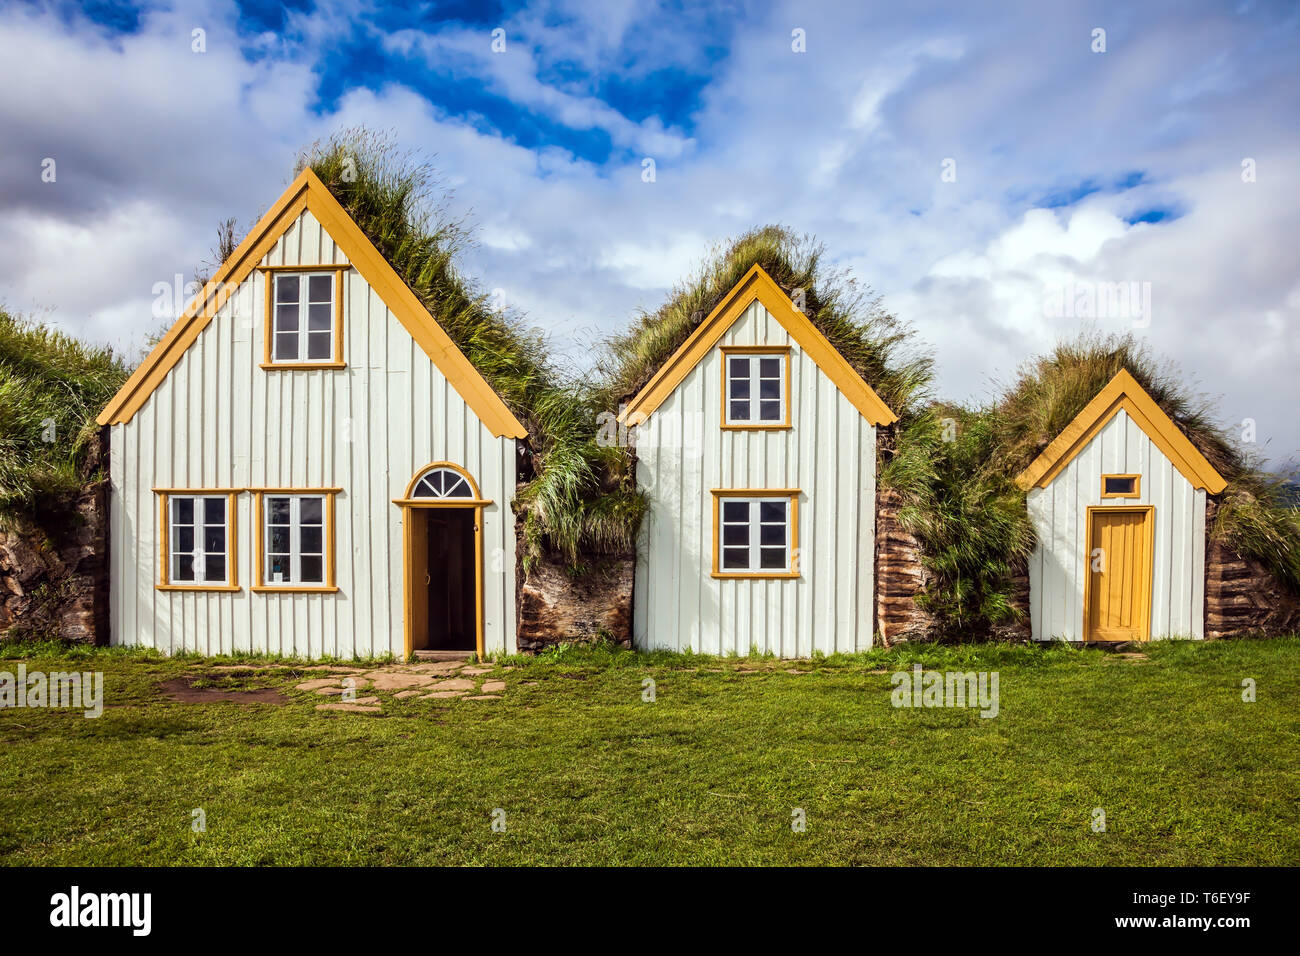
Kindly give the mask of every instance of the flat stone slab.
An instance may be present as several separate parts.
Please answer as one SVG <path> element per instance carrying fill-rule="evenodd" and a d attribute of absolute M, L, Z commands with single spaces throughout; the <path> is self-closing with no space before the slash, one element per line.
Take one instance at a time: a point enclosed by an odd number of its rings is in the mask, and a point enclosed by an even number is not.
<path fill-rule="evenodd" d="M 476 686 L 474 681 L 462 678 L 455 678 L 441 681 L 432 685 L 432 690 L 457 691 L 467 691 L 474 690 Z"/>
<path fill-rule="evenodd" d="M 377 706 L 370 706 L 356 703 L 336 702 L 317 704 L 316 709 L 320 711 L 337 711 L 367 713 L 377 713 L 381 712 L 381 707 Z M 369 698 L 367 699 L 373 700 L 376 698 Z"/>
<path fill-rule="evenodd" d="M 331 677 L 329 678 L 319 678 L 306 681 L 297 685 L 295 689 L 309 691 L 319 691 L 320 689 L 333 687 L 341 690 L 340 681 L 336 678 Z"/>
<path fill-rule="evenodd" d="M 495 668 L 490 666 L 467 666 L 462 669 L 460 673 L 477 676 L 489 673 Z"/>
<path fill-rule="evenodd" d="M 434 678 L 429 675 L 395 671 L 391 672 L 375 672 L 368 675 L 373 690 L 397 690 L 415 687 L 423 687 L 433 682 Z"/>
<path fill-rule="evenodd" d="M 505 682 L 497 680 L 498 681 L 487 681 L 482 684 L 480 691 L 484 694 L 494 694 L 505 690 L 506 686 Z"/>
<path fill-rule="evenodd" d="M 422 692 L 419 690 L 405 690 L 400 692 L 399 692 L 394 695 L 395 699 L 406 699 L 413 696 L 419 696 Z"/>
<path fill-rule="evenodd" d="M 447 675 L 456 673 L 464 664 L 453 661 L 402 665 L 401 671 L 405 673 L 440 675 Z"/>
<path fill-rule="evenodd" d="M 498 695 L 478 695 L 465 697 L 466 700 L 498 700 L 503 699 Z"/>
<path fill-rule="evenodd" d="M 422 695 L 419 699 L 434 699 L 457 698 L 462 697 L 465 691 L 437 691 Z"/>

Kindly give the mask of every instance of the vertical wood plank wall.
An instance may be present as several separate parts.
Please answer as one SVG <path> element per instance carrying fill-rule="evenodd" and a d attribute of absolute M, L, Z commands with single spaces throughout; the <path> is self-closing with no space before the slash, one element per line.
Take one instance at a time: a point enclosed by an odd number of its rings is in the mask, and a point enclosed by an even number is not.
<path fill-rule="evenodd" d="M 394 505 L 417 470 L 435 460 L 451 461 L 469 470 L 492 505 L 484 510 L 484 626 L 487 651 L 515 651 L 515 529 L 510 503 L 515 490 L 515 440 L 494 438 L 355 269 L 345 272 L 344 370 L 262 371 L 265 291 L 262 273 L 252 272 L 129 424 L 113 426 L 111 438 L 111 642 L 213 654 L 241 651 L 348 657 L 404 653 L 401 509 Z M 252 495 L 238 497 L 238 592 L 159 591 L 159 506 L 153 487 L 261 487 L 342 487 L 336 501 L 337 594 L 252 593 L 254 526 Z M 305 212 L 262 261 L 262 265 L 345 264 L 345 257 L 311 214 Z"/>
<path fill-rule="evenodd" d="M 633 600 L 634 641 L 638 648 L 685 650 L 714 654 L 772 653 L 784 657 L 865 650 L 872 646 L 874 562 L 875 430 L 757 301 L 724 335 L 718 346 L 789 345 L 791 349 L 792 430 L 721 430 L 722 355 L 715 346 L 665 402 L 637 429 L 637 485 L 650 495 L 650 507 L 640 533 Z M 801 488 L 798 514 L 801 578 L 761 580 L 713 579 L 712 488 Z"/>
<path fill-rule="evenodd" d="M 1154 504 L 1154 538 L 1151 637 L 1204 637 L 1205 536 L 1206 494 L 1189 483 L 1142 429 L 1121 409 L 1046 488 L 1033 488 L 1028 495 L 1028 511 L 1039 540 L 1030 561 L 1030 601 L 1032 636 L 1038 640 L 1060 639 L 1083 640 L 1084 575 L 1088 574 L 1086 508 Z M 1139 498 L 1103 499 L 1100 494 L 1102 474 L 1141 474 Z"/>

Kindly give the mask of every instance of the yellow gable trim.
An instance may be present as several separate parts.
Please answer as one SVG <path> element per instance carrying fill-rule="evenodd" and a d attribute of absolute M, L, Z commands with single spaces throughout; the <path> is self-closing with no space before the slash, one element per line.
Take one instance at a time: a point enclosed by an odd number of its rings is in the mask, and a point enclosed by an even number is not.
<path fill-rule="evenodd" d="M 313 214 L 364 279 L 379 296 L 479 418 L 495 437 L 524 438 L 527 432 L 506 405 L 426 309 L 310 168 L 304 169 L 187 308 L 184 314 L 111 400 L 97 419 L 101 426 L 128 422 L 239 286 L 305 209 Z"/>
<path fill-rule="evenodd" d="M 1114 377 L 1015 481 L 1025 491 L 1034 487 L 1045 488 L 1120 410 L 1124 410 L 1191 484 L 1212 494 L 1219 494 L 1226 486 L 1225 480 L 1126 369 L 1122 369 Z"/>
<path fill-rule="evenodd" d="M 874 426 L 887 425 L 897 421 L 897 417 L 807 317 L 799 311 L 771 277 L 756 263 L 621 412 L 619 422 L 638 425 L 657 409 L 756 300 L 772 315 L 863 416 Z"/>

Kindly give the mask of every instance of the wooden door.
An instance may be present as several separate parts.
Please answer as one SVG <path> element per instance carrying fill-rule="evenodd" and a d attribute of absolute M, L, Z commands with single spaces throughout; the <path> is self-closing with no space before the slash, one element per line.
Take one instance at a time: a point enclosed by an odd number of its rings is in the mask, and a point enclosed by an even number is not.
<path fill-rule="evenodd" d="M 1095 508 L 1088 511 L 1088 571 L 1085 630 L 1088 641 L 1144 641 L 1149 639 L 1152 568 L 1152 508 Z"/>

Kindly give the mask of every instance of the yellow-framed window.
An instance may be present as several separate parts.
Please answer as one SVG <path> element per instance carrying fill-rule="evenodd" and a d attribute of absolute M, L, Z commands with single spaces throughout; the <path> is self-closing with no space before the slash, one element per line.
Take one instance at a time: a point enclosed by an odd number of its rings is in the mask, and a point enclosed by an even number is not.
<path fill-rule="evenodd" d="M 1101 498 L 1106 499 L 1111 498 L 1132 499 L 1140 497 L 1140 482 L 1141 476 L 1137 474 L 1103 474 L 1101 478 Z"/>
<path fill-rule="evenodd" d="M 334 488 L 253 488 L 256 535 L 255 546 L 255 576 L 252 590 L 256 592 L 305 592 L 336 593 L 335 498 L 340 489 Z"/>
<path fill-rule="evenodd" d="M 791 427 L 791 349 L 787 346 L 726 346 L 721 348 L 723 369 L 721 424 L 723 429 L 782 429 Z"/>
<path fill-rule="evenodd" d="M 323 265 L 260 267 L 265 283 L 265 323 L 263 369 L 340 369 L 346 367 L 344 355 L 344 274 L 349 266 L 327 264 Z"/>
<path fill-rule="evenodd" d="M 713 494 L 713 555 L 712 576 L 716 578 L 791 578 L 800 576 L 798 557 L 798 508 L 800 491 L 796 489 L 714 489 Z"/>
<path fill-rule="evenodd" d="M 168 489 L 154 489 L 159 499 L 159 590 L 222 591 L 238 591 L 237 542 L 237 489 Z"/>

